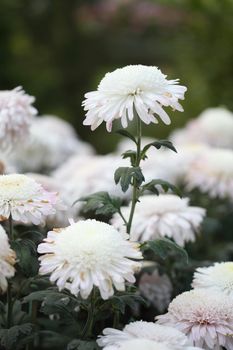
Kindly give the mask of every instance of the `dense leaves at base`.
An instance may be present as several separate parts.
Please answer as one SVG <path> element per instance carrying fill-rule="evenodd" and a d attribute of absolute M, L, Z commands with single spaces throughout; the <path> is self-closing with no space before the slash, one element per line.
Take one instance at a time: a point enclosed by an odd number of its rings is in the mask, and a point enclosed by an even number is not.
<path fill-rule="evenodd" d="M 1 345 L 7 349 L 10 350 L 14 350 L 23 349 L 21 348 L 31 340 L 33 339 L 29 337 L 33 335 L 34 331 L 33 330 L 33 325 L 29 323 L 25 323 L 25 324 L 14 326 L 8 329 L 0 329 L 0 337 Z"/>

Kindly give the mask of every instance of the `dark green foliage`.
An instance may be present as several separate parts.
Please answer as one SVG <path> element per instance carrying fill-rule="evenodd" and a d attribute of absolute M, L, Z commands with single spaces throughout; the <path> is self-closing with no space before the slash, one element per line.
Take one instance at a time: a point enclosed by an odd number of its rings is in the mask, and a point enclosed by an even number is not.
<path fill-rule="evenodd" d="M 159 141 L 155 141 L 146 145 L 141 152 L 141 156 L 143 160 L 144 159 L 146 155 L 146 154 L 150 147 L 155 147 L 157 149 L 161 149 L 159 148 L 163 147 L 167 148 L 177 153 L 177 151 L 175 147 L 174 146 L 171 141 L 165 140 L 157 140 Z"/>
<path fill-rule="evenodd" d="M 148 183 L 142 186 L 140 191 L 142 195 L 145 191 L 149 191 L 157 195 L 159 195 L 159 191 L 156 186 L 160 186 L 166 194 L 170 189 L 173 193 L 174 193 L 180 197 L 182 197 L 182 195 L 180 189 L 166 181 L 161 179 L 156 179 L 152 180 Z"/>
<path fill-rule="evenodd" d="M 34 331 L 33 330 L 33 325 L 29 323 L 28 323 L 23 324 L 18 326 L 14 326 L 9 329 L 0 329 L 0 337 L 1 345 L 5 347 L 8 350 L 19 350 L 23 348 L 25 344 L 32 340 L 32 336 Z"/>

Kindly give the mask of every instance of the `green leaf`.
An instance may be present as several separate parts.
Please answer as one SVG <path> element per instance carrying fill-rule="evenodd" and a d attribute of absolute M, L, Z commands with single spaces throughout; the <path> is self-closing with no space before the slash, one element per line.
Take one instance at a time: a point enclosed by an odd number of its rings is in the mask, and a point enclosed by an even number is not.
<path fill-rule="evenodd" d="M 160 147 L 165 147 L 177 153 L 177 151 L 173 144 L 170 141 L 166 140 L 159 140 L 148 144 L 148 145 L 145 146 L 141 152 L 141 156 L 142 158 L 145 157 L 146 153 L 150 147 L 154 147 L 158 149 L 162 148 Z"/>
<path fill-rule="evenodd" d="M 132 150 L 128 150 L 122 154 L 122 157 L 123 159 L 130 158 L 131 165 L 133 166 L 134 163 L 135 165 L 137 154 L 137 152 Z"/>
<path fill-rule="evenodd" d="M 102 192 L 97 192 L 88 196 L 82 197 L 75 202 L 74 204 L 79 201 L 83 201 L 86 202 L 83 208 L 83 212 L 93 211 L 98 215 L 111 215 L 119 211 L 122 204 L 122 202 L 121 198 L 115 196 L 111 196 L 107 193 L 109 192 L 100 191 Z"/>
<path fill-rule="evenodd" d="M 18 262 L 17 263 L 20 268 L 20 269 L 27 277 L 34 276 L 37 274 L 39 266 L 37 256 L 37 250 L 35 242 L 29 239 L 17 239 L 16 241 L 12 242 L 12 248 L 15 250 L 17 257 Z"/>
<path fill-rule="evenodd" d="M 127 131 L 122 129 L 115 132 L 119 134 L 122 136 L 126 137 L 130 139 L 136 144 L 137 144 L 136 138 L 130 133 Z"/>
<path fill-rule="evenodd" d="M 31 339 L 27 337 L 29 337 L 34 332 L 33 327 L 33 325 L 29 323 L 28 323 L 23 324 L 18 326 L 14 326 L 8 329 L 0 329 L 0 337 L 1 345 L 7 349 L 8 350 L 15 350 L 22 349 L 24 345 L 31 341 Z"/>
<path fill-rule="evenodd" d="M 63 334 L 48 330 L 43 330 L 45 331 L 39 331 L 37 334 L 39 342 L 39 344 L 41 349 L 49 349 L 47 350 L 56 349 L 67 349 L 67 343 L 70 341 L 71 337 L 66 336 L 63 332 Z"/>
<path fill-rule="evenodd" d="M 161 179 L 155 179 L 153 180 L 152 180 L 148 183 L 142 186 L 141 190 L 141 194 L 146 191 L 149 191 L 157 195 L 159 195 L 159 191 L 156 186 L 161 186 L 163 190 L 163 191 L 167 193 L 169 189 L 181 198 L 182 198 L 182 194 L 179 188 L 174 185 L 173 185 L 166 181 Z"/>
<path fill-rule="evenodd" d="M 131 185 L 134 179 L 136 182 L 137 187 L 139 187 L 145 179 L 140 168 L 141 167 L 119 167 L 115 172 L 114 177 L 116 185 L 117 184 L 120 182 L 121 187 L 123 192 L 125 192 L 128 190 L 130 183 Z"/>
<path fill-rule="evenodd" d="M 182 261 L 183 262 L 187 264 L 188 262 L 188 255 L 185 249 L 184 249 L 178 245 L 174 242 L 166 238 L 162 238 L 158 239 L 149 241 L 146 242 L 141 245 L 141 249 L 142 251 L 151 250 L 159 257 L 164 260 L 172 254 L 177 255 L 179 256 Z"/>
<path fill-rule="evenodd" d="M 116 294 L 107 301 L 103 306 L 103 308 L 108 308 L 106 309 L 112 308 L 113 310 L 121 312 L 123 314 L 125 314 L 125 310 L 126 306 L 130 307 L 133 311 L 136 308 L 138 303 L 142 304 L 146 306 L 147 304 L 146 300 L 141 296 L 135 293 L 131 292 L 126 292 L 122 293 L 118 293 Z"/>
<path fill-rule="evenodd" d="M 100 349 L 95 341 L 85 341 L 77 339 L 73 339 L 69 344 L 68 343 L 67 350 L 96 350 Z"/>

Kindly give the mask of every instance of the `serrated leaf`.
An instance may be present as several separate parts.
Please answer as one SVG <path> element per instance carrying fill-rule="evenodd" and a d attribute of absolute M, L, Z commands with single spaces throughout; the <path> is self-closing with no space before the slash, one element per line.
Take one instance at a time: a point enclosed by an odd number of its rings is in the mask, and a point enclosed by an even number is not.
<path fill-rule="evenodd" d="M 154 147 L 158 149 L 162 148 L 160 147 L 165 147 L 177 153 L 177 151 L 175 147 L 174 146 L 171 141 L 165 140 L 157 140 L 159 141 L 155 141 L 146 145 L 141 152 L 141 157 L 143 158 L 146 154 L 146 153 L 150 147 Z"/>
<path fill-rule="evenodd" d="M 115 171 L 114 178 L 116 184 L 118 184 L 120 182 L 121 187 L 123 192 L 126 192 L 133 181 L 134 180 L 136 181 L 136 185 L 139 187 L 145 179 L 140 168 L 141 167 L 120 167 Z"/>
<path fill-rule="evenodd" d="M 88 196 L 82 197 L 75 202 L 74 204 L 79 201 L 81 201 L 86 202 L 83 208 L 83 212 L 93 211 L 98 215 L 111 215 L 119 211 L 120 207 L 121 207 L 122 201 L 120 197 L 112 196 L 109 195 L 108 192 L 100 191 L 102 192 L 97 192 Z"/>
<path fill-rule="evenodd" d="M 137 156 L 137 152 L 132 150 L 128 150 L 122 154 L 122 158 L 125 159 L 130 158 L 131 165 L 135 164 L 135 163 Z"/>
<path fill-rule="evenodd" d="M 145 242 L 141 247 L 142 251 L 148 250 L 152 250 L 157 256 L 164 260 L 168 257 L 171 253 L 179 256 L 183 262 L 187 264 L 188 262 L 188 255 L 185 249 L 181 247 L 174 242 L 166 238 L 162 238 L 158 239 Z"/>
<path fill-rule="evenodd" d="M 159 195 L 159 190 L 155 187 L 157 186 L 161 186 L 164 191 L 164 192 L 168 192 L 169 189 L 181 198 L 182 198 L 182 194 L 178 187 L 175 186 L 164 180 L 160 179 L 156 179 L 152 180 L 148 183 L 142 186 L 141 193 L 141 194 L 146 191 L 149 191 L 156 194 L 157 195 Z"/>
<path fill-rule="evenodd" d="M 126 130 L 121 129 L 121 130 L 116 131 L 116 133 L 120 134 L 122 136 L 126 137 L 130 139 L 136 144 L 137 144 L 136 138 L 130 133 Z"/>

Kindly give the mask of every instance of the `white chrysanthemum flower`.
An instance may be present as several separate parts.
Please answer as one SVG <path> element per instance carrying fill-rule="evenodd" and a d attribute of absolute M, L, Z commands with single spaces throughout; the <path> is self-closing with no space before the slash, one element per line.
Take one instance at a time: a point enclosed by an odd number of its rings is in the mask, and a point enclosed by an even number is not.
<path fill-rule="evenodd" d="M 93 153 L 92 147 L 78 138 L 72 126 L 67 122 L 55 116 L 45 115 L 45 116 L 34 118 L 31 126 L 30 137 L 22 147 L 14 150 L 11 155 L 10 160 L 13 165 L 15 165 L 19 172 L 36 172 L 47 171 L 55 168 L 64 163 L 68 158 L 74 154 L 88 155 Z"/>
<path fill-rule="evenodd" d="M 31 123 L 32 117 L 37 114 L 37 110 L 31 105 L 35 100 L 35 98 L 26 94 L 20 86 L 12 90 L 0 91 L 0 148 L 3 150 L 11 149 L 15 144 L 23 140 L 29 132 L 29 128 Z"/>
<path fill-rule="evenodd" d="M 170 119 L 168 115 L 161 106 L 170 106 L 174 110 L 183 111 L 182 107 L 177 100 L 184 99 L 184 94 L 187 89 L 186 87 L 178 85 L 179 80 L 167 80 L 167 76 L 163 74 L 156 66 L 130 65 L 106 74 L 99 85 L 97 91 L 90 92 L 85 95 L 86 99 L 83 102 L 84 110 L 87 111 L 84 125 L 90 125 L 93 131 L 105 120 L 108 132 L 112 130 L 112 124 L 115 119 L 121 119 L 122 126 L 126 128 L 129 120 L 131 121 L 134 117 L 134 107 L 140 119 L 146 124 L 159 123 L 155 116 L 158 115 L 165 124 L 170 124 Z"/>
<path fill-rule="evenodd" d="M 216 108 L 210 108 L 201 113 L 199 117 L 195 119 L 190 121 L 185 128 L 173 132 L 171 137 L 172 141 L 178 144 L 188 143 L 193 142 L 198 142 L 206 144 L 211 146 L 223 148 L 233 148 L 233 113 L 222 107 Z"/>
<path fill-rule="evenodd" d="M 147 339 L 143 339 L 137 338 L 139 339 L 134 339 L 126 341 L 118 345 L 109 346 L 103 349 L 106 350 L 155 350 L 201 350 L 200 348 L 178 345 L 174 347 L 175 346 L 166 345 L 166 344 Z"/>
<path fill-rule="evenodd" d="M 145 339 L 157 342 L 171 347 L 172 349 L 178 347 L 185 349 L 189 344 L 188 338 L 181 332 L 174 328 L 164 325 L 160 325 L 153 322 L 140 321 L 136 321 L 129 324 L 125 326 L 123 330 L 119 330 L 111 328 L 107 328 L 103 330 L 103 336 L 100 336 L 97 342 L 99 346 L 104 347 L 105 350 L 110 350 L 112 346 L 118 347 L 125 342 L 130 340 L 137 339 Z"/>
<path fill-rule="evenodd" d="M 208 290 L 200 289 L 195 289 L 188 292 L 185 292 L 177 296 L 171 303 L 166 314 L 157 317 L 158 323 L 175 327 L 187 335 L 194 346 L 200 346 L 207 350 L 218 350 L 223 347 L 229 350 L 233 349 L 233 298 L 225 298 L 223 294 Z"/>
<path fill-rule="evenodd" d="M 197 187 L 201 192 L 208 193 L 210 197 L 229 198 L 233 199 L 233 151 L 225 149 L 207 149 L 203 154 L 193 161 L 188 172 L 186 177 L 187 187 L 188 190 L 191 190 Z"/>
<path fill-rule="evenodd" d="M 193 288 L 201 288 L 208 289 L 212 290 L 226 294 L 226 297 L 233 296 L 233 262 L 224 262 L 220 263 L 216 263 L 212 266 L 207 267 L 197 268 L 194 274 L 193 282 L 192 284 Z"/>
<path fill-rule="evenodd" d="M 0 214 L 1 220 L 6 220 L 11 216 L 13 220 L 25 223 L 39 224 L 43 222 L 45 216 L 56 213 L 54 208 L 57 202 L 57 194 L 55 193 L 45 191 L 41 185 L 29 177 L 21 174 L 12 174 L 8 175 L 0 175 Z"/>
<path fill-rule="evenodd" d="M 11 249 L 8 241 L 8 237 L 5 231 L 1 225 L 0 226 L 0 293 L 2 293 L 6 291 L 8 285 L 7 280 L 9 278 L 13 277 L 15 273 L 14 265 L 16 256 L 14 251 Z"/>
<path fill-rule="evenodd" d="M 173 239 L 179 245 L 184 246 L 185 242 L 191 241 L 191 242 L 195 241 L 195 233 L 199 228 L 205 214 L 205 209 L 198 207 L 189 206 L 189 198 L 180 198 L 176 195 L 168 194 L 157 196 L 151 195 L 142 196 L 139 203 L 137 203 L 133 220 L 131 234 L 131 239 L 135 241 L 145 241 L 155 239 L 166 236 Z M 112 223 L 117 229 L 125 230 L 125 226 L 123 225 L 122 220 L 118 214 L 113 214 Z M 130 211 L 130 206 L 121 208 L 124 217 L 128 218 Z"/>
<path fill-rule="evenodd" d="M 166 274 L 160 275 L 157 269 L 155 269 L 152 274 L 147 273 L 143 273 L 139 281 L 139 288 L 140 292 L 146 299 L 150 301 L 153 306 L 160 312 L 165 311 L 171 300 L 172 292 L 173 288 L 170 280 Z"/>
<path fill-rule="evenodd" d="M 107 299 L 114 294 L 113 286 L 120 291 L 125 290 L 125 280 L 133 284 L 135 281 L 134 273 L 141 267 L 141 263 L 137 262 L 131 259 L 142 259 L 142 255 L 139 250 L 138 245 L 128 241 L 128 235 L 124 235 L 115 230 L 111 225 L 94 220 L 78 221 L 72 224 L 66 228 L 49 232 L 47 238 L 38 247 L 38 253 L 45 254 L 40 257 L 41 264 L 40 269 L 40 274 L 50 274 L 50 281 L 55 282 L 60 290 L 66 288 L 70 290 L 72 294 L 77 295 L 80 293 L 83 298 L 87 298 L 90 294 L 94 286 L 98 287 L 102 298 Z"/>
<path fill-rule="evenodd" d="M 128 161 L 119 159 L 119 157 L 110 154 L 105 156 L 97 155 L 82 157 L 84 156 L 76 156 L 72 157 L 54 172 L 53 175 L 55 179 L 64 184 L 64 195 L 68 200 L 71 206 L 75 201 L 81 197 L 86 196 L 99 191 L 106 191 L 111 195 L 120 196 L 118 197 L 128 198 L 130 191 L 123 193 L 120 186 L 115 184 L 114 177 L 114 171 L 120 166 L 128 166 Z M 78 214 L 84 204 L 80 202 L 75 204 L 74 208 Z M 69 181 L 66 181 L 68 177 Z"/>

